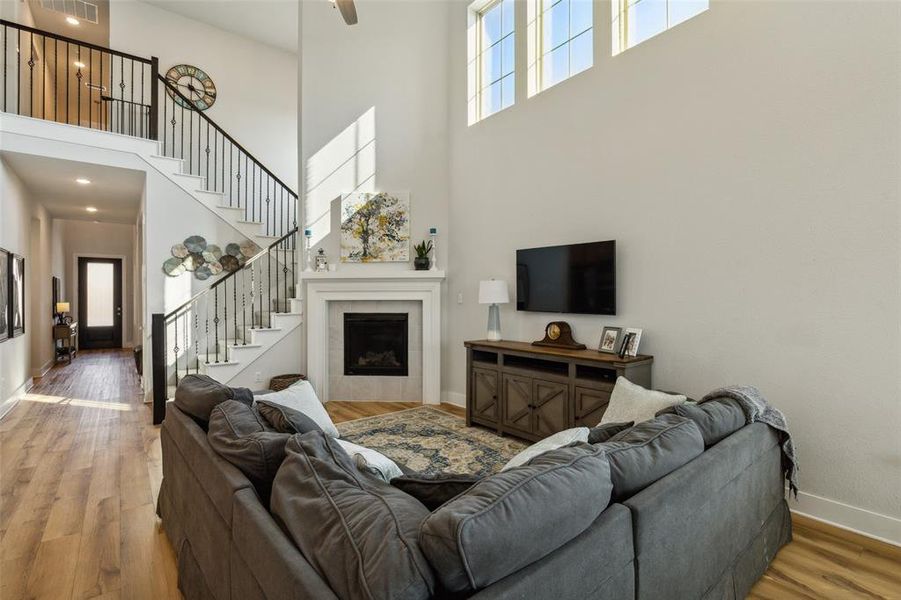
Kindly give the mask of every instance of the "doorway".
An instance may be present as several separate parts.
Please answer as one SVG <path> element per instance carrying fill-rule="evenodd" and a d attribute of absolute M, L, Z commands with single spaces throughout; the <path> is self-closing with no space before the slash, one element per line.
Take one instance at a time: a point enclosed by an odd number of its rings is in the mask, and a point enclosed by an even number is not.
<path fill-rule="evenodd" d="M 88 349 L 111 348 L 122 348 L 122 260 L 115 258 L 98 258 L 78 257 L 78 296 L 79 348 Z"/>

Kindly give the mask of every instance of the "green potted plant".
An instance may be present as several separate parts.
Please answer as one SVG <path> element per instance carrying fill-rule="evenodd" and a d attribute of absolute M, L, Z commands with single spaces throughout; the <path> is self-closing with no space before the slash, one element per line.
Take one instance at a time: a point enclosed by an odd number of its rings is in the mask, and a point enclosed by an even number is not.
<path fill-rule="evenodd" d="M 432 242 L 423 240 L 418 244 L 414 245 L 414 249 L 416 253 L 416 257 L 414 259 L 414 266 L 415 270 L 429 270 L 431 263 L 429 255 L 433 248 Z"/>

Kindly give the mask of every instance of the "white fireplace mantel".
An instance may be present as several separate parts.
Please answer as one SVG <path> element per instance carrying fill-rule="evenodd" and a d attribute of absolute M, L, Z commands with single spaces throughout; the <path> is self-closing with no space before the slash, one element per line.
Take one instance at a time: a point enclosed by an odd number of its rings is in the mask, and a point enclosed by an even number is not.
<path fill-rule="evenodd" d="M 329 330 L 328 303 L 344 301 L 418 301 L 422 303 L 422 397 L 425 404 L 440 404 L 441 392 L 440 368 L 441 362 L 441 284 L 445 277 L 444 271 L 401 271 L 348 269 L 333 272 L 303 273 L 301 277 L 305 292 L 307 345 L 307 367 L 309 379 L 323 403 L 329 400 L 328 382 Z"/>

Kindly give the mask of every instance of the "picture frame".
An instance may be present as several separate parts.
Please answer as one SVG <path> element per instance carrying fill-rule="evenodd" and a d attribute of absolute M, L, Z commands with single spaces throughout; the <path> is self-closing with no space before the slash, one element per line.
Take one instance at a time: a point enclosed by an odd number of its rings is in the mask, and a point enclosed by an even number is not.
<path fill-rule="evenodd" d="M 619 355 L 626 357 L 634 357 L 638 356 L 639 349 L 642 333 L 642 329 L 638 328 L 626 328 L 624 332 L 624 342 Z"/>
<path fill-rule="evenodd" d="M 60 288 L 61 282 L 60 277 L 52 276 L 51 281 L 52 300 L 51 301 L 51 317 L 54 318 L 58 315 L 56 309 L 57 304 L 60 300 Z"/>
<path fill-rule="evenodd" d="M 7 250 L 0 248 L 0 343 L 10 338 L 10 330 L 9 326 L 10 318 L 10 273 L 11 255 Z"/>
<path fill-rule="evenodd" d="M 25 258 L 18 255 L 11 255 L 9 263 L 9 321 L 10 337 L 14 338 L 23 335 L 25 331 Z"/>
<path fill-rule="evenodd" d="M 622 339 L 622 327 L 615 327 L 605 326 L 603 328 L 598 350 L 599 352 L 606 353 L 615 354 L 619 352 L 620 346 Z"/>

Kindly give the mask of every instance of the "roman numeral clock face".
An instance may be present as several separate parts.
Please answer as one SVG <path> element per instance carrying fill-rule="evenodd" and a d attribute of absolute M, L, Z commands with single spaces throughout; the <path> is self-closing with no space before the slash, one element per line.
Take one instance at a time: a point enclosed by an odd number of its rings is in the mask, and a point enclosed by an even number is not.
<path fill-rule="evenodd" d="M 200 68 L 189 65 L 176 65 L 169 69 L 166 75 L 167 80 L 181 95 L 176 94 L 171 88 L 166 90 L 177 104 L 186 108 L 194 108 L 200 111 L 204 111 L 213 105 L 216 99 L 216 88 L 211 78 Z M 185 99 L 190 102 L 186 104 Z"/>

